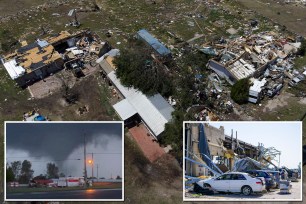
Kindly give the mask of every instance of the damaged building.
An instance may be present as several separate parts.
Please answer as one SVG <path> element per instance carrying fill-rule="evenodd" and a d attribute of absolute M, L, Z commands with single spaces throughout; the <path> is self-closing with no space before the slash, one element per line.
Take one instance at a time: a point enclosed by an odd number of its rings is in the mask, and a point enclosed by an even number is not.
<path fill-rule="evenodd" d="M 143 29 L 141 30 L 139 30 L 136 35 L 137 39 L 141 40 L 144 42 L 153 50 L 157 57 L 158 58 L 164 61 L 171 59 L 171 51 L 164 45 L 158 40 L 150 34 L 147 30 Z"/>
<path fill-rule="evenodd" d="M 24 87 L 33 84 L 33 83 L 57 72 L 65 67 L 64 65 L 69 61 L 83 60 L 88 54 L 96 54 L 98 57 L 102 55 L 110 49 L 108 43 L 101 43 L 98 37 L 93 33 L 87 30 L 88 31 L 79 31 L 72 34 L 66 31 L 63 31 L 55 35 L 47 37 L 44 39 L 37 39 L 34 43 L 29 44 L 25 41 L 22 42 L 22 46 L 13 53 L 5 56 L 1 59 L 3 64 L 9 75 L 19 86 Z"/>
<path fill-rule="evenodd" d="M 244 36 L 220 43 L 215 44 L 209 48 L 219 55 L 217 55 L 209 61 L 207 66 L 222 78 L 226 79 L 228 83 L 232 85 L 239 80 L 250 77 L 251 85 L 249 92 L 249 102 L 257 103 L 266 95 L 271 98 L 279 92 L 283 86 L 284 78 L 288 78 L 291 80 L 288 85 L 295 86 L 299 81 L 304 80 L 305 76 L 294 69 L 294 65 L 293 61 L 297 52 L 301 45 L 301 43 L 291 37 L 284 37 L 274 32 L 264 32 L 248 36 Z"/>
<path fill-rule="evenodd" d="M 233 131 L 231 135 L 226 135 L 224 131 L 224 127 L 217 128 L 208 124 L 200 123 L 192 123 L 186 124 L 185 131 L 185 142 L 186 156 L 192 160 L 186 160 L 185 170 L 187 175 L 195 177 L 202 176 L 210 176 L 209 172 L 220 173 L 225 172 L 234 168 L 235 158 L 242 155 L 249 158 L 257 159 L 259 150 L 258 151 L 258 147 L 245 142 L 238 139 L 237 132 L 235 137 Z"/>
<path fill-rule="evenodd" d="M 237 81 L 244 78 L 253 77 L 258 77 L 264 73 L 269 64 L 273 64 L 277 58 L 281 55 L 283 57 L 284 53 L 280 51 L 282 49 L 282 45 L 275 43 L 273 35 L 269 34 L 258 34 L 245 37 L 241 37 L 233 40 L 226 44 L 227 45 L 217 46 L 219 56 L 209 61 L 208 67 L 216 72 L 219 76 L 225 78 L 230 84 L 234 84 Z"/>

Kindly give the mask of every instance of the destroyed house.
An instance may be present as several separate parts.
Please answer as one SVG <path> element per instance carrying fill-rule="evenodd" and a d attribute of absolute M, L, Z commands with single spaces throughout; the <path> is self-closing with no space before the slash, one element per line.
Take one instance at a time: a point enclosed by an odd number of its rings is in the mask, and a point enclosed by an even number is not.
<path fill-rule="evenodd" d="M 63 65 L 64 61 L 61 56 L 54 48 L 51 44 L 44 40 L 38 40 L 31 44 L 26 45 L 20 48 L 12 55 L 11 54 L 9 58 L 5 58 L 4 65 L 10 76 L 10 77 L 16 81 L 18 85 L 23 86 L 35 81 L 42 79 L 51 74 L 61 69 Z"/>
<path fill-rule="evenodd" d="M 258 35 L 250 36 L 243 38 L 237 38 L 227 44 L 229 45 L 221 47 L 224 49 L 219 50 L 220 55 L 217 57 L 209 61 L 208 67 L 216 72 L 219 76 L 225 78 L 230 84 L 234 84 L 237 81 L 244 78 L 254 77 L 258 77 L 262 75 L 269 65 L 274 63 L 280 56 L 284 56 L 277 50 L 282 48 L 278 43 L 273 41 L 273 36 L 264 34 L 262 35 Z"/>
<path fill-rule="evenodd" d="M 77 60 L 77 54 L 84 53 L 87 49 L 90 55 L 94 54 L 100 56 L 109 50 L 108 42 L 103 44 L 98 41 L 99 37 L 89 31 L 79 31 L 73 34 L 66 31 L 63 31 L 59 33 L 48 37 L 42 40 L 38 39 L 29 45 L 26 41 L 22 42 L 22 46 L 13 53 L 6 56 L 2 59 L 4 66 L 12 79 L 15 80 L 18 85 L 24 87 L 44 78 L 64 68 L 65 61 L 72 58 Z"/>
<path fill-rule="evenodd" d="M 171 57 L 171 53 L 169 49 L 159 41 L 150 34 L 147 30 L 143 29 L 137 32 L 137 38 L 142 40 L 152 48 L 160 57 L 167 58 Z"/>

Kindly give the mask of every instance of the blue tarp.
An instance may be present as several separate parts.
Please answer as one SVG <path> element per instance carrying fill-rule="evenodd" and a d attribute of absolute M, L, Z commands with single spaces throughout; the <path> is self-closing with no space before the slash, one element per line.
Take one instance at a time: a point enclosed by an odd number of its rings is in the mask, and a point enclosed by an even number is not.
<path fill-rule="evenodd" d="M 35 117 L 34 120 L 35 121 L 46 121 L 46 118 L 43 116 L 39 115 Z"/>
<path fill-rule="evenodd" d="M 160 42 L 150 34 L 147 30 L 143 29 L 137 32 L 137 34 L 145 41 L 158 53 L 163 56 L 165 56 L 171 54 L 170 50 L 167 48 Z"/>
<path fill-rule="evenodd" d="M 208 157 L 209 157 L 210 159 L 211 157 L 211 156 L 209 148 L 208 143 L 204 130 L 204 124 L 200 124 L 199 129 L 199 149 L 200 153 L 205 155 L 208 156 L 206 157 L 202 156 L 201 154 L 201 156 L 204 162 L 211 168 L 213 168 L 213 166 L 210 160 L 207 158 Z"/>
<path fill-rule="evenodd" d="M 204 128 L 204 124 L 201 123 L 199 127 L 199 149 L 201 156 L 202 159 L 207 165 L 209 167 L 215 171 L 220 173 L 221 175 L 222 173 L 222 172 L 213 162 L 211 158 L 212 158 L 210 153 L 209 146 L 206 135 L 205 136 Z"/>

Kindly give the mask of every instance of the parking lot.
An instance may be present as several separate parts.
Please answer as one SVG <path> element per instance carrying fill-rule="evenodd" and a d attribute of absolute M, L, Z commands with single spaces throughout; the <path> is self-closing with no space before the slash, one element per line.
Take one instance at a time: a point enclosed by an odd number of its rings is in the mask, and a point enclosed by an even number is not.
<path fill-rule="evenodd" d="M 253 194 L 249 196 L 245 196 L 241 194 L 223 194 L 217 193 L 213 195 L 204 195 L 198 194 L 191 192 L 186 192 L 185 195 L 186 199 L 190 199 L 194 200 L 198 198 L 201 200 L 205 199 L 210 200 L 224 200 L 233 199 L 242 200 L 251 199 L 249 200 L 258 199 L 264 199 L 271 200 L 275 199 L 280 200 L 280 199 L 285 200 L 290 200 L 297 199 L 301 198 L 302 193 L 301 184 L 301 180 L 298 180 L 298 182 L 291 182 L 292 187 L 291 192 L 290 194 L 280 194 L 280 190 L 278 189 L 273 189 L 272 188 L 270 192 L 265 192 L 261 194 Z"/>

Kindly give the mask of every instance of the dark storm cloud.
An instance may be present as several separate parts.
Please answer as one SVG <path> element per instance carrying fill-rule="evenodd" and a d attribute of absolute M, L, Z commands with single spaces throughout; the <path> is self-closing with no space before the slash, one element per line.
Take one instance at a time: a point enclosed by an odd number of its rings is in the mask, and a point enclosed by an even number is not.
<path fill-rule="evenodd" d="M 110 123 L 106 124 L 98 123 L 7 123 L 6 128 L 6 141 L 7 149 L 22 150 L 27 151 L 32 157 L 50 157 L 55 160 L 60 160 L 67 159 L 72 152 L 79 147 L 83 147 L 84 137 L 84 133 L 86 136 L 87 144 L 91 143 L 98 145 L 107 146 L 108 142 L 111 137 L 121 140 L 122 138 L 122 134 L 121 123 Z"/>

